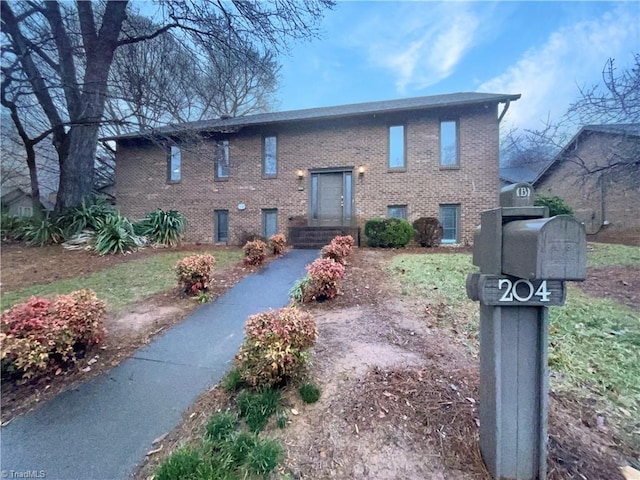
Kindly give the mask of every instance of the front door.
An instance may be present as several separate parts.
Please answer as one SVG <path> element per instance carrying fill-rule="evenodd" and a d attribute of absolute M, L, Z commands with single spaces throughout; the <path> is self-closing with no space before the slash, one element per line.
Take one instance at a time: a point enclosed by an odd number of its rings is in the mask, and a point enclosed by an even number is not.
<path fill-rule="evenodd" d="M 311 220 L 313 224 L 320 225 L 334 226 L 351 224 L 352 218 L 353 201 L 352 188 L 352 171 L 343 171 L 321 172 L 311 174 Z"/>

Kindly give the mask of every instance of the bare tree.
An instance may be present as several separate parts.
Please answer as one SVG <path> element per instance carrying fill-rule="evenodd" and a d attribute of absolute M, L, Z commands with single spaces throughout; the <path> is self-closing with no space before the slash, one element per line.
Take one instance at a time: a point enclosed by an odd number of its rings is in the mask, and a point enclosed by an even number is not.
<path fill-rule="evenodd" d="M 256 0 L 224 2 L 213 0 L 175 0 L 159 2 L 157 16 L 161 18 L 158 28 L 149 34 L 133 33 L 124 29 L 129 1 L 107 1 L 103 4 L 77 0 L 74 5 L 64 1 L 25 2 L 3 2 L 1 12 L 3 43 L 3 78 L 6 65 L 17 65 L 20 71 L 15 77 L 26 81 L 49 123 L 49 128 L 35 137 L 50 135 L 57 152 L 60 169 L 60 179 L 56 209 L 60 211 L 78 204 L 91 193 L 94 182 L 95 168 L 94 161 L 99 130 L 103 121 L 111 66 L 117 49 L 132 44 L 151 40 L 169 32 L 182 37 L 187 45 L 198 39 L 214 38 L 224 44 L 224 39 L 215 27 L 223 20 L 227 37 L 239 41 L 249 40 L 257 45 L 278 50 L 284 47 L 287 41 L 316 34 L 315 26 L 324 9 L 333 6 L 332 0 L 278 0 L 268 3 Z"/>
<path fill-rule="evenodd" d="M 607 146 L 598 154 L 598 161 L 594 163 L 592 158 L 584 159 L 576 152 L 565 152 L 564 161 L 575 163 L 582 173 L 579 180 L 583 181 L 592 176 L 598 176 L 606 173 L 608 177 L 622 179 L 630 185 L 640 186 L 640 54 L 635 54 L 633 64 L 619 71 L 614 59 L 609 59 L 602 70 L 602 83 L 586 88 L 579 89 L 579 99 L 570 106 L 564 116 L 557 122 L 546 121 L 544 129 L 519 131 L 513 130 L 504 136 L 502 144 L 503 162 L 515 166 L 528 166 L 538 171 L 551 161 L 567 144 L 576 133 L 583 127 L 596 133 L 615 137 L 615 141 L 607 142 Z"/>

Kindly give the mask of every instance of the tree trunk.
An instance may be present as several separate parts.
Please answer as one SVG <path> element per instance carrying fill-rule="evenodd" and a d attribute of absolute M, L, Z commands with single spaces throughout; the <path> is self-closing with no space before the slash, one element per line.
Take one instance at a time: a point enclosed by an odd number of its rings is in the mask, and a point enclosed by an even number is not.
<path fill-rule="evenodd" d="M 95 165 L 99 128 L 104 112 L 106 99 L 108 75 L 118 43 L 118 37 L 126 16 L 127 1 L 108 1 L 99 31 L 96 33 L 91 4 L 78 2 L 78 10 L 86 56 L 86 66 L 79 108 L 68 110 L 82 113 L 76 118 L 71 118 L 72 126 L 68 134 L 68 156 L 60 156 L 60 184 L 56 206 L 56 211 L 62 212 L 72 207 L 80 205 L 83 200 L 91 196 L 94 183 Z"/>
<path fill-rule="evenodd" d="M 38 177 L 37 173 L 36 156 L 34 145 L 30 142 L 25 142 L 26 161 L 28 166 L 32 201 L 32 209 L 34 218 L 38 219 L 42 218 L 44 208 L 40 199 L 40 194 Z"/>

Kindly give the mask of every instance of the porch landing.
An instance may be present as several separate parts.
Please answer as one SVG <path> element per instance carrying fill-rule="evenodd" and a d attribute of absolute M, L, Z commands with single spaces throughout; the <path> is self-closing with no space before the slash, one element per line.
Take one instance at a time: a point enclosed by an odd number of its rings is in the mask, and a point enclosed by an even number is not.
<path fill-rule="evenodd" d="M 354 239 L 356 245 L 360 246 L 360 228 L 356 226 L 291 226 L 289 229 L 288 241 L 294 248 L 303 249 L 317 249 L 329 243 L 333 237 L 340 235 L 351 235 Z"/>

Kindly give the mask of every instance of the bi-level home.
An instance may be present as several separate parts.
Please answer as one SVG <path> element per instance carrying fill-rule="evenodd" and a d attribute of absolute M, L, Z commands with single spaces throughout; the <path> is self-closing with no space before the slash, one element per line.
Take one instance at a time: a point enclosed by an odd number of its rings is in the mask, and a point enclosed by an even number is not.
<path fill-rule="evenodd" d="M 294 243 L 308 244 L 314 231 L 360 233 L 366 220 L 377 217 L 402 217 L 411 221 L 424 216 L 439 218 L 444 228 L 444 243 L 465 243 L 471 241 L 481 211 L 497 207 L 499 191 L 499 124 L 511 102 L 520 98 L 519 94 L 455 93 L 450 94 L 261 114 L 172 125 L 157 130 L 113 137 L 117 144 L 116 165 L 116 200 L 123 214 L 135 219 L 158 208 L 179 210 L 187 216 L 189 227 L 186 240 L 238 244 L 249 235 L 269 236 L 277 232 L 288 233 Z"/>

